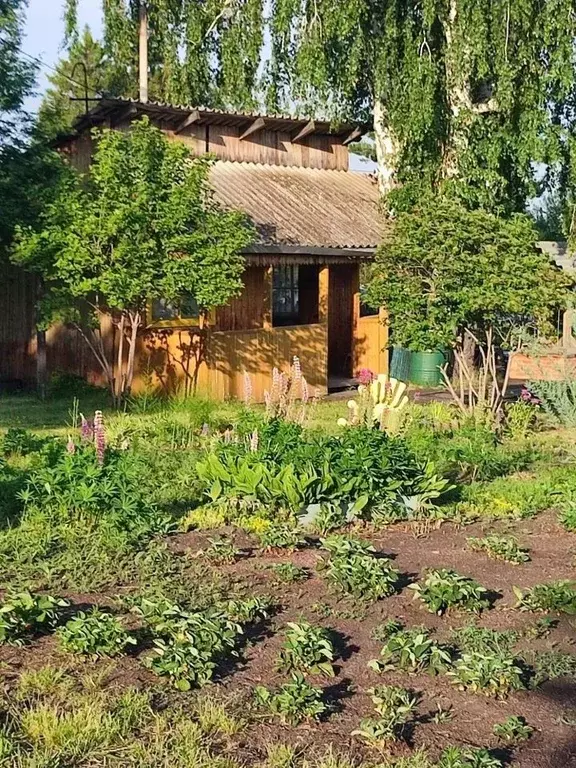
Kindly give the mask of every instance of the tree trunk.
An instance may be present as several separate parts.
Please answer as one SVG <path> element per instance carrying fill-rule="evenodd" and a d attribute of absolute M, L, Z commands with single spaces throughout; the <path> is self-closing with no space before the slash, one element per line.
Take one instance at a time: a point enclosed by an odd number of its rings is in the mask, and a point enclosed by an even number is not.
<path fill-rule="evenodd" d="M 454 42 L 457 18 L 457 0 L 450 0 L 448 16 L 443 26 L 446 45 L 445 58 L 446 83 L 448 104 L 450 111 L 450 128 L 442 165 L 442 177 L 448 179 L 459 176 L 459 159 L 468 146 L 467 130 L 472 112 L 472 104 L 469 89 L 469 78 L 462 60 L 457 60 L 454 50 Z"/>
<path fill-rule="evenodd" d="M 382 100 L 376 99 L 374 103 L 374 132 L 376 153 L 378 164 L 378 182 L 380 193 L 385 196 L 396 186 L 397 182 L 396 176 L 398 168 L 399 152 L 399 145 L 398 140 L 390 126 L 388 112 L 386 106 Z"/>
<path fill-rule="evenodd" d="M 148 17 L 146 4 L 146 0 L 140 0 L 139 11 L 139 94 L 140 102 L 144 103 L 148 103 Z"/>
<path fill-rule="evenodd" d="M 129 350 L 125 384 L 125 389 L 124 394 L 130 394 L 133 381 L 134 373 L 135 356 L 137 343 L 138 332 L 141 322 L 141 316 L 140 312 L 130 313 L 131 330 L 129 340 Z"/>

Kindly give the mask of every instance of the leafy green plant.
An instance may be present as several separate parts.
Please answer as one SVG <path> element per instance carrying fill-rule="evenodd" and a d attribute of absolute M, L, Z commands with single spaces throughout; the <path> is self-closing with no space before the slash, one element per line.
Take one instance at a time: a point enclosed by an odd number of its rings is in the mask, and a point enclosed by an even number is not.
<path fill-rule="evenodd" d="M 374 547 L 368 542 L 354 537 L 343 535 L 333 535 L 320 540 L 323 549 L 327 550 L 332 559 L 343 558 L 353 555 L 373 554 L 375 551 Z"/>
<path fill-rule="evenodd" d="M 488 483 L 476 483 L 465 488 L 459 506 L 468 516 L 473 517 L 501 519 L 503 518 L 522 519 L 528 518 L 553 506 L 558 496 L 559 489 L 557 478 L 545 475 L 544 476 L 528 477 L 523 476 L 498 478 Z"/>
<path fill-rule="evenodd" d="M 453 668 L 446 673 L 461 690 L 470 690 L 474 692 L 481 692 L 489 696 L 495 696 L 502 699 L 507 697 L 510 692 L 525 688 L 522 677 L 523 671 L 514 657 L 490 653 L 471 652 L 465 653 L 454 662 Z"/>
<path fill-rule="evenodd" d="M 511 630 L 498 631 L 483 627 L 469 626 L 453 630 L 452 637 L 454 645 L 466 652 L 475 652 L 488 654 L 505 655 L 511 655 L 512 652 L 519 639 L 519 634 Z"/>
<path fill-rule="evenodd" d="M 514 564 L 519 564 L 529 561 L 530 557 L 527 550 L 519 547 L 517 539 L 513 536 L 493 534 L 490 534 L 482 538 L 469 537 L 466 541 L 471 550 L 486 552 L 490 558 L 501 560 Z"/>
<path fill-rule="evenodd" d="M 547 681 L 562 677 L 572 677 L 576 676 L 576 657 L 575 655 L 552 650 L 550 651 L 537 651 L 529 650 L 524 652 L 522 658 L 529 665 L 531 672 L 529 683 L 530 688 L 535 689 Z"/>
<path fill-rule="evenodd" d="M 327 579 L 343 592 L 367 600 L 377 600 L 390 595 L 397 589 L 400 572 L 392 566 L 391 560 L 384 558 L 378 558 L 370 554 L 363 554 L 357 553 L 344 556 L 335 556 L 321 562 L 318 567 L 323 571 Z"/>
<path fill-rule="evenodd" d="M 38 634 L 49 631 L 55 627 L 61 616 L 61 609 L 69 605 L 68 601 L 48 595 L 34 594 L 28 591 L 17 593 L 8 593 L 0 607 L 0 644 L 5 643 L 22 644 L 26 639 Z"/>
<path fill-rule="evenodd" d="M 505 428 L 511 439 L 516 441 L 526 439 L 534 425 L 536 418 L 536 410 L 532 404 L 523 400 L 519 400 L 510 404 L 505 407 Z"/>
<path fill-rule="evenodd" d="M 292 563 L 280 563 L 269 566 L 280 582 L 291 583 L 308 580 L 310 573 L 306 568 L 297 566 Z"/>
<path fill-rule="evenodd" d="M 518 600 L 516 607 L 521 610 L 536 611 L 552 611 L 570 614 L 576 614 L 576 583 L 567 579 L 553 582 L 536 585 L 525 592 L 516 587 L 512 588 Z"/>
<path fill-rule="evenodd" d="M 118 618 L 95 608 L 89 613 L 80 612 L 57 631 L 58 638 L 61 646 L 64 650 L 74 653 L 90 655 L 96 657 L 103 656 L 112 657 L 122 654 L 128 644 L 135 645 L 136 639 L 126 632 Z"/>
<path fill-rule="evenodd" d="M 279 667 L 286 671 L 304 671 L 317 675 L 321 674 L 330 677 L 334 676 L 333 662 L 334 658 L 334 648 L 328 632 L 323 627 L 316 627 L 307 622 L 294 623 L 289 621 L 285 642 L 280 652 Z"/>
<path fill-rule="evenodd" d="M 378 660 L 369 661 L 369 666 L 376 671 L 381 672 L 392 670 L 400 670 L 414 673 L 423 671 L 427 671 L 432 674 L 437 674 L 450 666 L 452 660 L 450 652 L 443 648 L 431 638 L 431 632 L 425 628 L 406 629 L 396 624 L 389 627 L 389 635 Z"/>
<path fill-rule="evenodd" d="M 377 717 L 362 720 L 359 728 L 351 733 L 371 743 L 378 744 L 384 744 L 398 740 L 401 736 L 407 724 L 413 716 L 419 700 L 418 696 L 401 687 L 384 685 L 373 688 L 368 691 L 371 697 Z"/>
<path fill-rule="evenodd" d="M 455 608 L 477 613 L 489 607 L 490 603 L 486 596 L 488 591 L 474 580 L 468 577 L 463 576 L 452 570 L 446 569 L 433 569 L 428 571 L 423 583 L 408 585 L 415 593 L 414 597 L 420 599 L 426 606 L 430 612 L 441 615 L 449 609 Z"/>
<path fill-rule="evenodd" d="M 526 384 L 528 390 L 539 398 L 542 408 L 557 422 L 566 427 L 576 427 L 576 380 L 572 378 L 566 378 L 558 381 L 531 381 Z"/>
<path fill-rule="evenodd" d="M 322 689 L 313 686 L 307 683 L 301 674 L 294 673 L 291 677 L 291 682 L 283 684 L 276 690 L 271 690 L 263 686 L 257 686 L 254 690 L 256 701 L 262 707 L 267 709 L 273 714 L 279 716 L 282 721 L 290 725 L 297 725 L 305 719 L 317 719 L 327 711 L 327 706 L 324 702 Z"/>
<path fill-rule="evenodd" d="M 540 618 L 532 625 L 525 628 L 523 633 L 525 637 L 532 639 L 541 639 L 549 636 L 552 630 L 558 626 L 558 622 L 559 621 L 546 616 Z"/>
<path fill-rule="evenodd" d="M 450 746 L 446 748 L 442 753 L 438 762 L 436 768 L 503 768 L 503 763 L 497 758 L 490 754 L 489 750 L 482 748 L 466 748 Z"/>
<path fill-rule="evenodd" d="M 300 530 L 285 524 L 276 523 L 272 525 L 258 534 L 261 546 L 264 550 L 283 549 L 287 549 L 292 550 L 304 545 L 306 543 Z"/>
<path fill-rule="evenodd" d="M 524 741 L 528 740 L 534 731 L 532 727 L 527 724 L 525 718 L 517 716 L 510 716 L 504 721 L 495 725 L 492 731 L 500 740 L 512 745 L 516 745 Z"/>
<path fill-rule="evenodd" d="M 232 564 L 237 560 L 240 554 L 240 550 L 236 547 L 230 538 L 209 538 L 210 545 L 207 549 L 203 550 L 203 555 L 211 562 L 215 564 Z"/>

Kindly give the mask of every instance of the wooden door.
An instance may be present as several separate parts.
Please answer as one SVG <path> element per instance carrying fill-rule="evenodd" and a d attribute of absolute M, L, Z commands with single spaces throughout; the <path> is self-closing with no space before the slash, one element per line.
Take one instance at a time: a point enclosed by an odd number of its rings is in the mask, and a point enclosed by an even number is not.
<path fill-rule="evenodd" d="M 350 379 L 353 375 L 353 345 L 354 307 L 358 267 L 357 265 L 338 265 L 329 267 L 328 318 L 328 376 L 334 378 Z"/>

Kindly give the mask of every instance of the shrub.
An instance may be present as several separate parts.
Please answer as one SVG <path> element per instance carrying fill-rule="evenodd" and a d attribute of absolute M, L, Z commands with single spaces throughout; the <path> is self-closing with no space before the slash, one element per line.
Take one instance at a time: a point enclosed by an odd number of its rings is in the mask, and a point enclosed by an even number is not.
<path fill-rule="evenodd" d="M 26 639 L 38 634 L 49 631 L 58 623 L 61 613 L 60 609 L 69 605 L 66 600 L 48 595 L 35 595 L 28 591 L 17 593 L 9 593 L 0 607 L 0 644 L 7 642 L 15 644 L 22 644 Z"/>
<path fill-rule="evenodd" d="M 254 691 L 257 703 L 279 717 L 285 724 L 296 725 L 308 718 L 317 720 L 328 709 L 322 699 L 323 695 L 322 689 L 314 687 L 307 683 L 301 674 L 293 674 L 291 682 L 283 684 L 280 688 L 274 691 L 262 686 L 257 686 Z"/>
<path fill-rule="evenodd" d="M 540 399 L 541 407 L 557 422 L 566 427 L 572 427 L 576 426 L 576 380 L 572 379 L 565 379 L 560 381 L 535 381 L 527 383 L 527 387 L 529 391 Z"/>
<path fill-rule="evenodd" d="M 388 624 L 389 635 L 380 654 L 380 658 L 369 663 L 370 667 L 377 671 L 401 670 L 414 673 L 425 671 L 436 674 L 450 666 L 452 660 L 449 652 L 430 638 L 431 632 L 425 628 L 405 629 L 395 624 Z"/>
<path fill-rule="evenodd" d="M 576 583 L 567 579 L 553 582 L 536 585 L 524 593 L 517 587 L 512 588 L 518 600 L 516 607 L 521 610 L 538 611 L 553 611 L 570 614 L 576 614 Z"/>
<path fill-rule="evenodd" d="M 427 607 L 430 612 L 441 615 L 451 608 L 456 608 L 477 613 L 489 607 L 490 603 L 486 598 L 487 590 L 474 580 L 468 577 L 463 576 L 449 569 L 429 570 L 423 583 L 413 584 L 408 587 L 415 591 L 414 597 L 420 599 Z"/>
<path fill-rule="evenodd" d="M 18 454 L 23 456 L 40 451 L 47 442 L 47 438 L 42 438 L 24 429 L 9 427 L 6 431 L 3 437 L 0 438 L 0 453 L 4 456 L 8 456 L 12 454 Z"/>
<path fill-rule="evenodd" d="M 523 671 L 514 657 L 487 653 L 471 652 L 463 653 L 461 657 L 455 661 L 453 669 L 446 673 L 461 690 L 470 690 L 474 692 L 481 692 L 488 696 L 492 695 L 502 699 L 506 697 L 511 691 L 525 688 L 522 678 Z"/>
<path fill-rule="evenodd" d="M 413 717 L 418 701 L 418 696 L 401 687 L 384 685 L 368 690 L 378 717 L 365 719 L 361 721 L 359 729 L 355 730 L 352 735 L 356 735 L 372 743 L 386 743 L 394 741 L 401 737 L 408 721 Z"/>
<path fill-rule="evenodd" d="M 513 564 L 518 564 L 526 562 L 530 560 L 528 551 L 519 547 L 517 539 L 513 536 L 493 534 L 490 534 L 482 538 L 477 538 L 471 537 L 467 538 L 467 543 L 470 549 L 477 551 L 484 551 L 493 559 L 503 560 Z"/>
<path fill-rule="evenodd" d="M 334 658 L 334 649 L 328 633 L 324 628 L 313 626 L 307 622 L 294 623 L 290 621 L 286 635 L 286 639 L 280 654 L 279 667 L 286 671 L 304 671 L 317 675 L 321 674 L 330 677 L 334 676 L 333 662 Z"/>
<path fill-rule="evenodd" d="M 492 732 L 501 740 L 510 744 L 516 745 L 530 738 L 534 730 L 532 727 L 527 724 L 525 718 L 516 716 L 510 716 L 504 721 L 495 725 Z"/>
<path fill-rule="evenodd" d="M 60 644 L 64 650 L 74 653 L 91 655 L 95 657 L 105 656 L 110 657 L 122 654 L 128 644 L 136 645 L 136 639 L 128 634 L 118 619 L 112 615 L 95 608 L 89 613 L 80 612 L 57 631 Z"/>

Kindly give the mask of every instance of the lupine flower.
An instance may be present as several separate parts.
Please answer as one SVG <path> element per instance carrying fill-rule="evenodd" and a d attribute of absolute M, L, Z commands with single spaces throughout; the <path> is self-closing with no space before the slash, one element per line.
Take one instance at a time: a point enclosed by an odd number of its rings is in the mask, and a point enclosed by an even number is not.
<path fill-rule="evenodd" d="M 295 355 L 293 359 L 292 374 L 293 384 L 294 384 L 300 381 L 302 377 L 302 373 L 299 358 Z"/>
<path fill-rule="evenodd" d="M 537 406 L 541 406 L 541 399 L 535 395 L 527 388 L 523 387 L 521 391 L 521 395 L 520 396 L 523 401 L 529 404 Z"/>
<path fill-rule="evenodd" d="M 75 443 L 74 442 L 71 436 L 69 434 L 66 449 L 69 454 L 74 454 L 76 449 Z"/>
<path fill-rule="evenodd" d="M 94 441 L 98 463 L 102 466 L 104 462 L 104 458 L 106 443 L 102 411 L 96 410 L 94 418 Z"/>
<path fill-rule="evenodd" d="M 310 395 L 309 388 L 306 378 L 302 376 L 301 381 L 301 398 L 303 404 L 307 404 L 309 400 Z"/>
<path fill-rule="evenodd" d="M 232 430 L 228 428 L 228 429 L 225 430 L 224 435 L 224 442 L 227 443 L 231 443 L 232 441 Z"/>
<path fill-rule="evenodd" d="M 254 430 L 251 436 L 250 443 L 250 451 L 254 453 L 258 451 L 259 438 L 258 429 Z"/>
<path fill-rule="evenodd" d="M 209 435 L 210 429 L 208 423 L 204 423 L 201 430 L 201 435 L 202 437 L 206 437 Z"/>
<path fill-rule="evenodd" d="M 244 402 L 247 406 L 251 404 L 253 396 L 253 391 L 251 377 L 245 370 L 244 375 Z"/>
<path fill-rule="evenodd" d="M 80 414 L 81 418 L 81 442 L 92 442 L 94 438 L 94 433 L 93 424 L 85 418 L 83 414 Z"/>
<path fill-rule="evenodd" d="M 357 378 L 362 385 L 368 385 L 375 379 L 375 375 L 369 368 L 364 368 L 359 370 L 357 374 Z"/>

